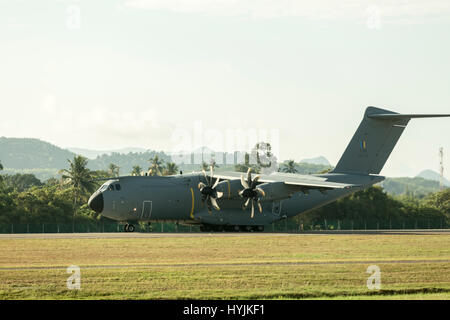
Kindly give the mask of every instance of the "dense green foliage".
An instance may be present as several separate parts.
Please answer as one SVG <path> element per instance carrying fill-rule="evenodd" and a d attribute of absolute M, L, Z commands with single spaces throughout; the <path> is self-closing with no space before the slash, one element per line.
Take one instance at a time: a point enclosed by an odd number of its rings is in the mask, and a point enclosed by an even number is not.
<path fill-rule="evenodd" d="M 33 186 L 41 186 L 43 185 L 41 181 L 32 174 L 16 174 L 12 175 L 6 175 L 2 176 L 2 179 L 5 186 L 16 190 L 21 192 L 26 190 L 32 187 Z"/>
<path fill-rule="evenodd" d="M 376 221 L 391 222 L 389 223 L 419 220 L 426 220 L 442 222 L 442 226 L 450 226 L 450 189 L 448 188 L 439 192 L 433 193 L 422 199 L 415 198 L 410 196 L 404 196 L 394 197 L 387 194 L 381 187 L 376 186 L 365 190 L 357 192 L 349 196 L 327 205 L 298 216 L 293 218 L 298 222 L 313 225 L 323 222 L 324 220 L 333 221 L 342 221 L 347 220 L 371 222 Z"/>
<path fill-rule="evenodd" d="M 18 174 L 11 176 L 6 175 L 0 185 L 0 223 L 65 223 L 79 221 L 92 221 L 100 218 L 96 213 L 88 208 L 87 201 L 89 196 L 99 185 L 94 179 L 105 175 L 104 171 L 94 172 L 86 168 L 87 163 L 87 159 L 81 156 L 74 156 L 73 160 L 68 160 L 69 168 L 61 170 L 62 176 L 60 182 L 56 179 L 50 179 L 44 184 L 39 181 L 36 177 L 30 174 Z"/>
<path fill-rule="evenodd" d="M 75 191 L 73 187 L 62 188 L 58 186 L 52 186 L 36 187 L 34 186 L 22 192 L 13 190 L 10 188 L 0 187 L 0 224 L 5 223 L 67 223 L 72 222 L 74 217 L 78 222 L 96 219 L 99 217 L 84 204 L 79 208 L 77 216 L 73 217 L 74 208 L 74 204 L 73 200 Z"/>

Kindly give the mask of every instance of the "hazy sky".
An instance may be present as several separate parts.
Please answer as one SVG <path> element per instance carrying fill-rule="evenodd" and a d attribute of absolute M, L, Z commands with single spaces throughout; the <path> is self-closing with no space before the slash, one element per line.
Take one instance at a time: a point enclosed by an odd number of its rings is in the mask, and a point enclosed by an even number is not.
<path fill-rule="evenodd" d="M 291 158 L 297 160 L 323 155 L 333 164 L 337 162 L 360 122 L 365 108 L 370 105 L 404 113 L 450 113 L 450 2 L 446 0 L 335 1 L 251 0 L 206 0 L 26 1 L 0 0 L 0 136 L 38 138 L 60 146 L 99 149 L 138 147 L 170 151 L 202 145 L 225 149 L 238 147 L 255 132 L 261 137 L 267 136 L 277 148 L 281 160 Z M 444 146 L 446 173 L 450 172 L 450 119 L 412 119 L 381 173 L 390 176 L 412 176 L 424 169 L 438 170 L 438 148 Z"/>

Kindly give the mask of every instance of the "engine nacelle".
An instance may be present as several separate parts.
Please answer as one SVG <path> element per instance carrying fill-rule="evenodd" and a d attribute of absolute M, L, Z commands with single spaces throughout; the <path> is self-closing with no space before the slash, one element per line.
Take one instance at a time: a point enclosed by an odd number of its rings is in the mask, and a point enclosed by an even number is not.
<path fill-rule="evenodd" d="M 292 185 L 288 185 L 283 182 L 272 182 L 268 183 L 262 183 L 256 187 L 264 190 L 265 196 L 261 198 L 261 201 L 276 201 L 289 198 L 295 193 L 300 191 L 298 186 Z"/>
<path fill-rule="evenodd" d="M 239 191 L 245 188 L 241 185 L 241 180 L 235 179 L 237 180 L 226 180 L 219 183 L 216 187 L 216 191 L 223 192 L 222 200 L 223 199 L 235 199 L 239 198 Z"/>

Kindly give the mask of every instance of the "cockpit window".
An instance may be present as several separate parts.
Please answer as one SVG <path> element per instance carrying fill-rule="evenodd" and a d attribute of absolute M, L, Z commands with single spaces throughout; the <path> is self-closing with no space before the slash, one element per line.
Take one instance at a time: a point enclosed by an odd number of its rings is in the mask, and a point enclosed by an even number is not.
<path fill-rule="evenodd" d="M 108 190 L 112 191 L 117 190 L 117 191 L 121 190 L 121 187 L 119 183 L 114 183 L 119 181 L 109 181 L 105 183 L 99 188 L 99 192 L 104 192 L 102 191 Z"/>

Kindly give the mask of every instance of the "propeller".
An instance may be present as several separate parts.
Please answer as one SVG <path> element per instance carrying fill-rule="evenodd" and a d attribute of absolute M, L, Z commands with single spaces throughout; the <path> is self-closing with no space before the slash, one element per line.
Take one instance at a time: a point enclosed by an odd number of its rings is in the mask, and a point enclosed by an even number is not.
<path fill-rule="evenodd" d="M 213 185 L 213 166 L 210 166 L 210 175 L 209 180 L 205 170 L 202 170 L 204 176 L 206 180 L 207 184 L 201 182 L 197 185 L 202 195 L 202 202 L 207 204 L 209 213 L 213 212 L 211 211 L 211 204 L 216 210 L 220 210 L 220 207 L 218 205 L 217 200 L 223 196 L 223 192 L 217 191 L 216 188 L 219 182 L 219 178 L 217 178 Z"/>
<path fill-rule="evenodd" d="M 257 205 L 260 213 L 262 213 L 262 207 L 260 203 L 260 198 L 265 196 L 265 192 L 261 189 L 257 187 L 258 179 L 259 181 L 260 176 L 256 176 L 252 181 L 251 174 L 251 168 L 249 168 L 247 172 L 247 180 L 245 180 L 244 175 L 241 175 L 241 185 L 245 188 L 238 193 L 242 198 L 247 199 L 244 204 L 243 210 L 246 210 L 251 201 L 251 218 L 254 218 L 254 213 L 255 201 Z"/>

